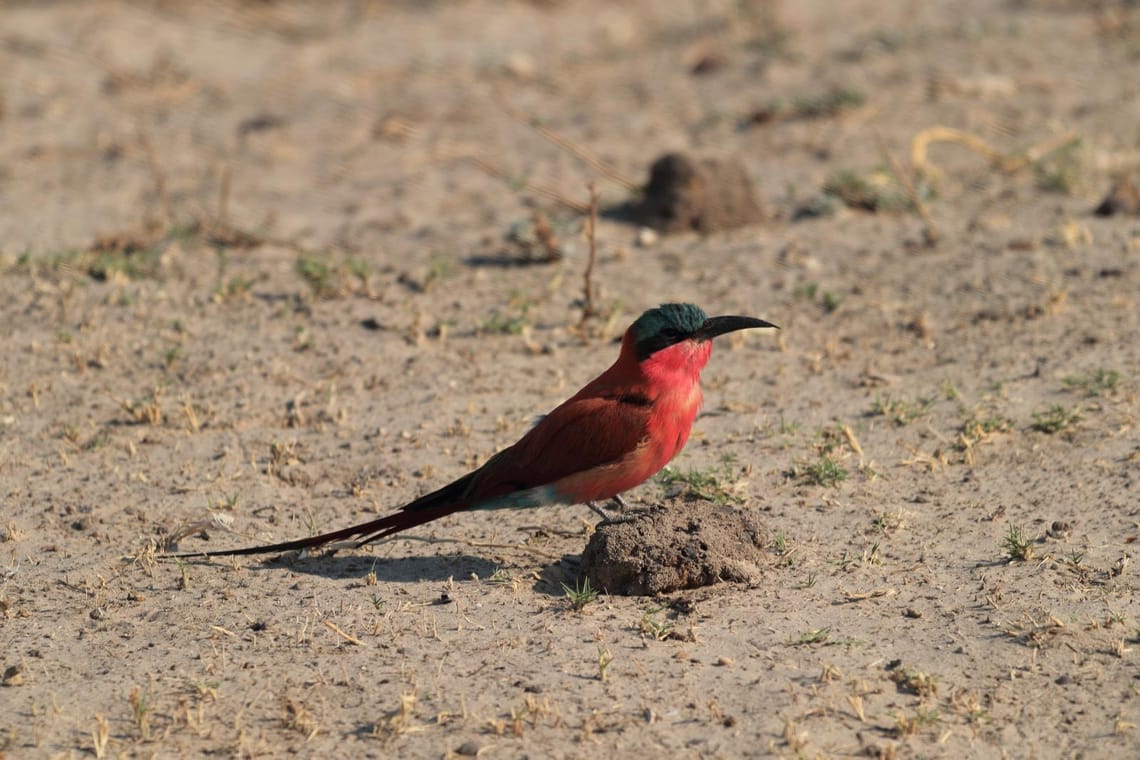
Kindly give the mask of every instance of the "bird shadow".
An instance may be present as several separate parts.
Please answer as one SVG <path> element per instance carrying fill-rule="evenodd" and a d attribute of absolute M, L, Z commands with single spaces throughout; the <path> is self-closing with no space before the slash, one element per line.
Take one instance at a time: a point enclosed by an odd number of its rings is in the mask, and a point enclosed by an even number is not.
<path fill-rule="evenodd" d="M 462 554 L 456 555 L 387 558 L 374 556 L 325 554 L 305 557 L 281 555 L 247 566 L 250 570 L 288 570 L 294 573 L 316 576 L 334 580 L 358 580 L 362 582 L 371 582 L 370 574 L 375 574 L 376 581 L 403 583 L 471 578 L 472 573 L 482 578 L 489 577 L 497 569 L 497 565 L 483 557 Z"/>
<path fill-rule="evenodd" d="M 395 557 L 388 557 L 328 552 L 312 554 L 288 552 L 271 556 L 244 566 L 247 570 L 266 571 L 282 570 L 334 580 L 357 580 L 363 583 L 381 582 L 410 583 L 428 581 L 468 580 L 473 577 L 486 581 L 503 568 L 503 564 L 481 556 L 465 554 Z M 574 588 L 580 580 L 582 560 L 581 553 L 568 553 L 536 570 L 531 588 L 536 593 L 553 597 L 565 596 L 567 587 Z M 182 557 L 183 563 L 202 566 L 227 564 L 238 558 L 207 557 Z"/>

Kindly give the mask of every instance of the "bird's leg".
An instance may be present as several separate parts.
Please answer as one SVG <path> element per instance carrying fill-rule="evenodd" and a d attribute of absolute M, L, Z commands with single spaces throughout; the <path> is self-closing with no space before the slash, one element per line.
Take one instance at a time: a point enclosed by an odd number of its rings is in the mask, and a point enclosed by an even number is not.
<path fill-rule="evenodd" d="M 601 517 L 603 521 L 608 520 L 609 516 L 593 501 L 590 501 L 585 503 L 591 510 Z"/>
<path fill-rule="evenodd" d="M 629 505 L 619 493 L 609 499 L 616 504 L 621 513 L 625 513 L 630 509 Z M 592 501 L 586 503 L 588 507 L 604 520 L 608 520 L 612 519 L 596 502 Z"/>

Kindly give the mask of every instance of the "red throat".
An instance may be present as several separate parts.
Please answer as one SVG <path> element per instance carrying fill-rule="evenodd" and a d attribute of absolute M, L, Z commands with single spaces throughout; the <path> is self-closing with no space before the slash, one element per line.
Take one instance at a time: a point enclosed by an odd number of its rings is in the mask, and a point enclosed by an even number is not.
<path fill-rule="evenodd" d="M 650 384 L 670 388 L 681 388 L 687 383 L 698 383 L 701 371 L 706 365 L 712 353 L 712 342 L 684 340 L 656 352 L 640 363 L 641 369 Z"/>

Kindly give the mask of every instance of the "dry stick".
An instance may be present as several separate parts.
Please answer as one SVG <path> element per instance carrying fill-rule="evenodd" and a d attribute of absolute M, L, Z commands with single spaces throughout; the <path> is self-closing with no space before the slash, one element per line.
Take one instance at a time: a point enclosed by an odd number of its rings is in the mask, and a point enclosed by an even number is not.
<path fill-rule="evenodd" d="M 881 153 L 888 163 L 896 179 L 903 187 L 912 205 L 924 223 L 924 238 L 927 245 L 932 247 L 940 238 L 940 233 L 926 205 L 919 196 L 914 185 L 911 177 L 888 151 L 884 140 L 879 135 L 877 139 Z"/>
<path fill-rule="evenodd" d="M 145 129 L 139 127 L 139 139 L 145 154 L 155 187 L 156 194 L 159 196 L 163 214 L 163 221 L 162 232 L 164 233 L 173 222 L 171 201 L 166 185 L 166 176 L 159 163 L 152 143 Z"/>
<path fill-rule="evenodd" d="M 911 166 L 916 171 L 928 172 L 929 163 L 927 157 L 929 145 L 936 142 L 949 142 L 959 144 L 984 156 L 1003 171 L 1011 173 L 1038 162 L 1048 154 L 1067 146 L 1080 139 L 1078 133 L 1070 132 L 1049 137 L 1030 148 L 1020 155 L 1007 155 L 993 148 L 978 136 L 960 130 L 939 126 L 920 131 L 912 140 L 911 151 Z"/>
<path fill-rule="evenodd" d="M 531 192 L 549 198 L 578 213 L 586 214 L 589 210 L 588 206 L 564 196 L 555 189 L 526 182 L 523 186 Z M 509 183 L 514 183 L 514 178 L 509 174 L 483 159 L 476 156 L 463 156 L 489 175 L 500 178 Z"/>
<path fill-rule="evenodd" d="M 596 239 L 596 229 L 598 209 L 598 195 L 595 184 L 591 182 L 588 186 L 590 198 L 586 228 L 589 250 L 587 264 L 584 276 L 584 307 L 580 325 L 584 324 L 587 320 L 596 314 L 592 277 L 597 252 Z"/>
<path fill-rule="evenodd" d="M 227 228 L 228 204 L 231 191 L 231 187 L 232 173 L 230 165 L 227 164 L 222 167 L 222 174 L 219 195 L 218 207 L 216 223 L 219 228 Z"/>
<path fill-rule="evenodd" d="M 343 638 L 346 641 L 355 645 L 364 646 L 363 642 L 357 638 L 346 632 L 334 623 L 328 620 L 324 620 L 323 623 L 327 628 Z"/>
<path fill-rule="evenodd" d="M 538 134 L 554 144 L 573 154 L 603 176 L 633 192 L 639 191 L 641 187 L 639 183 L 627 177 L 614 167 L 585 148 L 560 135 L 552 129 L 542 124 L 537 117 L 528 116 L 518 111 L 511 106 L 501 92 L 497 92 L 495 98 L 504 112 L 517 121 L 535 130 Z"/>
<path fill-rule="evenodd" d="M 999 164 L 1005 158 L 1004 154 L 992 148 L 979 137 L 956 129 L 938 126 L 921 131 L 912 138 L 911 151 L 911 166 L 916 171 L 927 171 L 928 163 L 926 158 L 929 145 L 934 142 L 951 142 L 960 144 L 976 152 L 985 156 L 995 164 Z"/>

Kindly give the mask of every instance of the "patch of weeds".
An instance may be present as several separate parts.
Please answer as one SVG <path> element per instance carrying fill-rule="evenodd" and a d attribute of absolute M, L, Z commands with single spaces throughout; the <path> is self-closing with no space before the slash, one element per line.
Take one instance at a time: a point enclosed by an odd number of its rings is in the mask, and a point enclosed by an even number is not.
<path fill-rule="evenodd" d="M 917 735 L 922 728 L 930 728 L 940 723 L 941 719 L 939 712 L 933 709 L 929 710 L 919 707 L 913 717 L 909 717 L 901 709 L 896 715 L 896 724 L 893 730 L 894 734 L 900 738 Z"/>
<path fill-rule="evenodd" d="M 938 688 L 937 680 L 934 676 L 917 670 L 906 668 L 897 668 L 890 673 L 890 680 L 896 684 L 899 690 L 913 694 L 923 698 L 936 696 Z"/>
<path fill-rule="evenodd" d="M 607 681 L 607 672 L 608 668 L 614 659 L 614 655 L 606 648 L 599 643 L 598 648 L 597 664 L 599 681 Z"/>
<path fill-rule="evenodd" d="M 598 593 L 596 589 L 592 588 L 588 577 L 581 582 L 581 586 L 577 580 L 573 587 L 563 582 L 561 585 L 563 590 L 572 610 L 576 612 L 580 612 L 588 605 L 596 601 Z"/>
<path fill-rule="evenodd" d="M 1079 153 L 1080 141 L 1077 140 L 1036 163 L 1034 167 L 1037 188 L 1043 191 L 1071 195 L 1076 192 L 1081 182 L 1082 166 Z"/>
<path fill-rule="evenodd" d="M 171 345 L 162 352 L 162 363 L 166 369 L 172 368 L 182 354 L 182 344 L 175 343 Z"/>
<path fill-rule="evenodd" d="M 141 241 L 116 237 L 97 240 L 90 250 L 84 253 L 80 259 L 87 275 L 96 280 L 105 281 L 119 277 L 135 280 L 157 277 L 161 256 L 163 251 L 161 246 Z"/>
<path fill-rule="evenodd" d="M 509 588 L 513 593 L 517 593 L 520 589 L 522 584 L 522 580 L 503 568 L 498 568 L 492 574 L 487 581 L 493 585 L 505 588 Z"/>
<path fill-rule="evenodd" d="M 161 387 L 156 386 L 151 392 L 138 401 L 131 399 L 119 400 L 120 407 L 129 416 L 131 424 L 142 424 L 157 425 L 162 423 L 164 419 L 160 398 L 161 394 Z"/>
<path fill-rule="evenodd" d="M 868 416 L 882 416 L 887 418 L 897 426 L 902 427 L 928 414 L 934 405 L 935 399 L 927 397 L 919 397 L 915 400 L 895 399 L 888 396 L 876 398 L 868 412 Z"/>
<path fill-rule="evenodd" d="M 799 284 L 792 293 L 798 299 L 815 303 L 818 295 L 819 306 L 828 314 L 835 312 L 843 302 L 844 297 L 840 294 L 829 291 L 820 292 L 818 282 Z"/>
<path fill-rule="evenodd" d="M 976 410 L 965 417 L 959 429 L 959 438 L 972 444 L 982 442 L 995 434 L 1010 431 L 1013 427 L 1013 421 L 997 413 L 983 414 Z"/>
<path fill-rule="evenodd" d="M 294 336 L 292 344 L 292 350 L 300 353 L 308 350 L 313 347 L 313 335 L 302 325 L 296 325 L 294 328 Z"/>
<path fill-rule="evenodd" d="M 910 210 L 912 205 L 905 191 L 898 187 L 887 171 L 878 171 L 865 177 L 851 170 L 842 170 L 828 178 L 823 187 L 823 194 L 837 198 L 847 207 L 873 212 Z"/>
<path fill-rule="evenodd" d="M 484 334 L 501 335 L 520 335 L 528 325 L 527 313 L 529 309 L 529 304 L 523 304 L 518 312 L 505 314 L 496 309 L 480 324 L 479 331 Z"/>
<path fill-rule="evenodd" d="M 95 714 L 96 727 L 92 732 L 93 747 L 95 756 L 99 760 L 106 756 L 106 751 L 110 740 L 109 731 L 109 726 L 105 718 L 102 714 Z"/>
<path fill-rule="evenodd" d="M 778 532 L 773 540 L 773 548 L 781 564 L 790 568 L 795 562 L 794 556 L 797 550 L 789 541 L 783 532 Z"/>
<path fill-rule="evenodd" d="M 887 536 L 892 535 L 903 527 L 904 523 L 904 513 L 901 509 L 896 512 L 891 513 L 885 512 L 881 512 L 876 515 L 873 521 L 873 527 L 875 531 Z"/>
<path fill-rule="evenodd" d="M 96 451 L 106 446 L 109 441 L 109 435 L 105 432 L 99 432 L 82 444 L 82 449 L 86 451 Z"/>
<path fill-rule="evenodd" d="M 703 469 L 692 468 L 685 471 L 668 466 L 661 470 L 655 478 L 656 483 L 664 489 L 667 497 L 681 495 L 686 499 L 694 499 L 707 500 L 717 504 L 740 503 L 744 500 L 739 494 L 741 483 L 732 481 L 735 474 L 734 459 L 725 458 L 720 465 Z"/>
<path fill-rule="evenodd" d="M 989 440 L 996 435 L 1007 432 L 1013 429 L 1013 421 L 997 413 L 986 413 L 978 410 L 974 410 L 965 416 L 959 428 L 955 442 L 956 448 L 965 454 L 966 462 L 973 464 L 972 450 L 976 446 Z"/>
<path fill-rule="evenodd" d="M 831 631 L 830 627 L 806 631 L 795 639 L 789 639 L 786 643 L 791 646 L 797 646 L 819 644 L 827 641 Z"/>
<path fill-rule="evenodd" d="M 1031 429 L 1048 434 L 1053 434 L 1064 431 L 1074 426 L 1081 418 L 1081 411 L 1079 405 L 1069 409 L 1060 404 L 1052 404 L 1043 412 L 1033 412 L 1033 422 Z"/>
<path fill-rule="evenodd" d="M 418 700 L 418 693 L 414 690 L 400 694 L 400 706 L 388 712 L 372 725 L 371 734 L 376 737 L 389 740 L 417 729 L 412 723 L 415 716 L 415 710 Z"/>
<path fill-rule="evenodd" d="M 1088 397 L 1096 397 L 1110 394 L 1116 390 L 1120 377 L 1118 371 L 1099 368 L 1089 373 L 1072 375 L 1063 378 L 1062 382 L 1066 388 L 1082 391 Z"/>
<path fill-rule="evenodd" d="M 322 298 L 331 298 L 337 295 L 340 291 L 337 281 L 339 280 L 339 269 L 327 254 L 307 252 L 299 255 L 296 262 L 296 271 L 309 285 L 315 297 Z"/>
<path fill-rule="evenodd" d="M 782 435 L 794 435 L 798 433 L 801 427 L 800 423 L 786 421 L 783 415 L 781 414 L 778 430 Z"/>
<path fill-rule="evenodd" d="M 319 731 L 320 723 L 307 707 L 300 702 L 286 696 L 282 700 L 282 711 L 281 722 L 284 727 L 297 732 L 304 736 L 306 741 L 313 739 Z"/>
<path fill-rule="evenodd" d="M 846 549 L 844 549 L 837 565 L 844 571 L 849 571 L 856 567 L 868 565 L 882 565 L 882 559 L 879 550 L 879 544 L 876 542 L 869 547 L 865 547 L 857 558 Z"/>
<path fill-rule="evenodd" d="M 878 542 L 874 542 L 870 547 L 863 550 L 862 557 L 863 564 L 868 565 L 882 565 L 882 559 Z"/>
<path fill-rule="evenodd" d="M 827 456 L 850 442 L 845 426 L 841 423 L 837 423 L 836 425 L 822 429 L 818 432 L 818 436 L 817 440 L 813 442 L 813 447 L 820 456 Z"/>
<path fill-rule="evenodd" d="M 453 278 L 457 274 L 454 261 L 450 258 L 440 255 L 436 255 L 431 258 L 428 270 L 425 275 L 421 288 L 425 293 L 431 285 L 438 282 Z"/>
<path fill-rule="evenodd" d="M 960 688 L 950 696 L 950 703 L 955 712 L 963 716 L 972 725 L 979 725 L 989 720 L 989 714 L 978 695 Z"/>
<path fill-rule="evenodd" d="M 816 585 L 817 579 L 817 573 L 809 573 L 807 577 L 804 581 L 798 583 L 793 587 L 797 590 L 804 590 L 812 588 Z"/>
<path fill-rule="evenodd" d="M 224 283 L 220 283 L 214 288 L 212 300 L 216 303 L 247 299 L 255 281 L 251 278 L 241 275 L 234 275 Z"/>
<path fill-rule="evenodd" d="M 349 258 L 346 263 L 346 268 L 351 275 L 356 278 L 359 283 L 362 290 L 367 291 L 369 282 L 372 272 L 372 268 L 371 264 L 368 260 L 360 258 Z"/>
<path fill-rule="evenodd" d="M 673 632 L 673 626 L 671 622 L 655 617 L 666 608 L 658 606 L 659 607 L 653 607 L 645 611 L 639 623 L 639 628 L 642 634 L 650 637 L 658 641 L 662 641 L 669 638 Z"/>
<path fill-rule="evenodd" d="M 1010 525 L 1001 543 L 1002 547 L 1010 561 L 1026 561 L 1032 557 L 1032 541 L 1021 527 Z"/>
<path fill-rule="evenodd" d="M 1023 620 L 1013 626 L 1003 630 L 1006 635 L 1031 648 L 1040 649 L 1052 644 L 1066 630 L 1063 622 L 1051 614 L 1043 613 L 1035 618 L 1027 615 Z"/>
<path fill-rule="evenodd" d="M 794 472 L 800 483 L 808 485 L 816 485 L 828 487 L 834 487 L 840 482 L 846 480 L 849 472 L 830 456 L 824 456 L 817 462 L 805 465 L 796 465 Z"/>
<path fill-rule="evenodd" d="M 129 696 L 129 701 L 134 724 L 140 738 L 145 741 L 150 740 L 152 710 L 151 706 L 152 696 L 149 688 L 145 693 L 138 686 L 134 686 Z"/>
<path fill-rule="evenodd" d="M 840 88 L 822 94 L 797 97 L 793 102 L 793 111 L 800 117 L 814 119 L 834 116 L 846 110 L 857 108 L 863 105 L 866 99 L 865 95 L 860 91 L 853 88 Z"/>
<path fill-rule="evenodd" d="M 866 100 L 865 94 L 857 89 L 847 87 L 834 89 L 822 93 L 797 96 L 790 103 L 780 100 L 774 100 L 764 107 L 758 109 L 749 116 L 746 123 L 750 125 L 761 125 L 781 121 L 800 119 L 812 120 L 835 117 L 845 112 L 862 106 Z"/>

